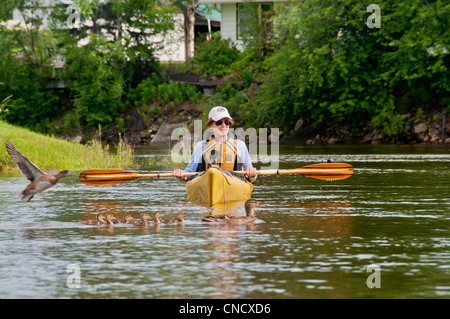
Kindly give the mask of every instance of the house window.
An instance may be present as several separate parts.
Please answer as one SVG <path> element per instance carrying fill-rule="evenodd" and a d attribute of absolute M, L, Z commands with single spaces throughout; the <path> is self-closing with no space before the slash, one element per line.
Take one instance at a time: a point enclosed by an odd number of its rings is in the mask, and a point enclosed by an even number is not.
<path fill-rule="evenodd" d="M 268 33 L 272 30 L 272 23 L 269 19 L 273 16 L 273 3 L 269 2 L 259 3 L 241 3 L 237 4 L 237 39 L 243 39 L 241 38 L 257 35 L 257 34 L 261 36 Z"/>

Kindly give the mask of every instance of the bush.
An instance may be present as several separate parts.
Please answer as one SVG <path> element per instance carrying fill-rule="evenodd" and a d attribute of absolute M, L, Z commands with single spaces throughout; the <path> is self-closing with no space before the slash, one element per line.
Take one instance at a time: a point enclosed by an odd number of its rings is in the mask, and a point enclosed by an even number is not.
<path fill-rule="evenodd" d="M 126 103 L 129 107 L 138 106 L 144 107 L 151 103 L 157 96 L 157 87 L 161 82 L 155 72 L 151 76 L 145 79 L 140 83 L 139 83 L 135 89 L 131 89 L 127 95 L 127 99 Z"/>
<path fill-rule="evenodd" d="M 15 72 L 9 73 L 7 83 L 4 87 L 0 87 L 0 100 L 9 97 L 7 108 L 8 111 L 2 114 L 2 118 L 11 123 L 32 129 L 39 132 L 47 132 L 51 127 L 51 121 L 60 115 L 64 112 L 60 97 L 57 93 L 44 87 L 47 83 L 46 79 L 34 73 L 32 69 L 27 65 L 16 65 Z"/>
<path fill-rule="evenodd" d="M 242 57 L 242 53 L 233 45 L 230 39 L 222 39 L 219 33 L 214 33 L 210 41 L 197 42 L 196 47 L 195 55 L 190 64 L 195 68 L 194 73 L 204 76 L 221 76 L 232 72 L 232 65 Z"/>
<path fill-rule="evenodd" d="M 167 83 L 160 80 L 156 73 L 139 83 L 135 89 L 131 89 L 126 97 L 127 99 L 126 103 L 128 107 L 139 107 L 138 113 L 145 119 L 147 119 L 152 115 L 164 116 L 164 111 L 162 107 L 168 103 L 173 107 L 180 105 L 186 100 L 197 102 L 204 97 L 202 93 L 198 91 L 196 87 L 176 82 L 171 81 Z M 156 105 L 150 105 L 155 102 L 159 102 L 162 106 Z"/>
<path fill-rule="evenodd" d="M 85 47 L 75 47 L 70 50 L 67 56 L 67 75 L 73 82 L 72 90 L 74 97 L 74 105 L 77 113 L 82 124 L 88 128 L 92 128 L 96 127 L 100 124 L 110 124 L 122 109 L 121 97 L 124 92 L 125 83 L 120 72 L 124 57 L 119 46 L 114 43 L 106 43 L 92 34 L 90 44 Z"/>
<path fill-rule="evenodd" d="M 35 130 L 41 132 L 46 132 L 51 127 L 50 122 L 59 116 L 64 112 L 60 96 L 58 94 L 47 87 L 49 78 L 51 74 L 49 63 L 47 59 L 47 55 L 43 55 L 41 65 L 38 67 L 23 53 L 18 49 L 11 32 L 0 31 L 0 38 L 1 45 L 0 50 L 0 103 L 5 103 L 4 111 L 0 104 L 0 117 L 8 122 Z M 51 44 L 46 37 L 42 36 L 39 42 L 42 46 Z M 17 36 L 20 40 L 24 34 L 18 33 Z"/>
<path fill-rule="evenodd" d="M 164 105 L 171 101 L 174 102 L 174 105 L 178 105 L 182 104 L 184 100 L 189 100 L 193 102 L 199 101 L 203 97 L 202 93 L 198 91 L 196 87 L 182 83 L 171 81 L 167 83 L 163 83 L 159 85 L 157 90 L 158 94 L 157 99 L 160 103 Z"/>

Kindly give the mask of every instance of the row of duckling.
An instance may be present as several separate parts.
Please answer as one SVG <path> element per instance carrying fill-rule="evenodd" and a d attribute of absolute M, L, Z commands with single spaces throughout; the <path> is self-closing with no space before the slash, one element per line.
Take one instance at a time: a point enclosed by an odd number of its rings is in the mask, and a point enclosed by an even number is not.
<path fill-rule="evenodd" d="M 159 211 L 153 214 L 153 220 L 150 220 L 150 213 L 142 213 L 139 220 L 134 219 L 130 214 L 125 214 L 122 221 L 110 214 L 99 213 L 96 220 L 90 220 L 83 222 L 83 224 L 90 225 L 98 225 L 130 224 L 137 226 L 146 226 L 162 224 L 179 224 L 184 222 L 185 213 L 177 213 L 176 218 L 172 219 L 162 219 L 162 215 Z M 254 211 L 254 207 L 260 207 L 256 200 L 252 199 L 248 199 L 245 204 L 246 216 L 231 214 L 223 214 L 203 216 L 200 221 L 207 222 L 222 222 L 234 225 L 241 225 L 253 223 L 256 219 Z"/>
<path fill-rule="evenodd" d="M 174 219 L 162 219 L 162 215 L 159 211 L 153 214 L 153 220 L 150 220 L 150 213 L 143 213 L 140 215 L 140 219 L 134 219 L 132 215 L 128 214 L 124 215 L 123 220 L 119 220 L 111 214 L 107 214 L 99 213 L 95 220 L 88 220 L 83 222 L 83 224 L 88 225 L 98 226 L 107 225 L 112 226 L 115 224 L 126 224 L 143 227 L 148 226 L 160 224 L 178 224 L 184 222 L 184 213 L 178 213 Z"/>

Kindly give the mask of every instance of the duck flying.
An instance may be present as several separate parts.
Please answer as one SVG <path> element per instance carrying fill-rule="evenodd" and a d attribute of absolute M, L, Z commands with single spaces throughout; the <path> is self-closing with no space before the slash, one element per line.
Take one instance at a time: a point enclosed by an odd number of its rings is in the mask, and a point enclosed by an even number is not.
<path fill-rule="evenodd" d="M 16 164 L 21 172 L 31 183 L 23 190 L 19 193 L 19 197 L 23 200 L 30 201 L 33 197 L 35 195 L 42 192 L 47 189 L 55 185 L 61 178 L 71 176 L 76 176 L 69 171 L 65 170 L 59 172 L 52 170 L 53 171 L 44 172 L 40 169 L 23 155 L 19 151 L 13 144 L 11 141 L 6 143 L 6 149 L 8 153 L 12 159 Z"/>

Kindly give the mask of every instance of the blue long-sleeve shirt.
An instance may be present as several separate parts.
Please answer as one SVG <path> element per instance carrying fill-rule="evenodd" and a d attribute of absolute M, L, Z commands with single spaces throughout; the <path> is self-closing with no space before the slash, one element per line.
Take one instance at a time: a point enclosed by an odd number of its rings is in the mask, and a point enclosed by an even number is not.
<path fill-rule="evenodd" d="M 195 145 L 194 150 L 189 163 L 184 171 L 185 172 L 196 172 L 198 165 L 202 163 L 203 152 L 205 147 L 207 143 L 207 140 L 203 140 Z M 236 143 L 237 153 L 243 165 L 244 171 L 249 167 L 253 167 L 251 162 L 249 153 L 246 144 L 242 141 L 236 138 Z M 256 175 L 252 177 L 256 180 Z"/>

